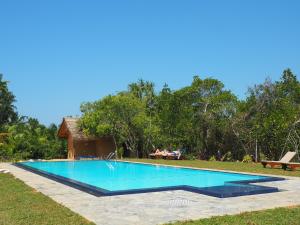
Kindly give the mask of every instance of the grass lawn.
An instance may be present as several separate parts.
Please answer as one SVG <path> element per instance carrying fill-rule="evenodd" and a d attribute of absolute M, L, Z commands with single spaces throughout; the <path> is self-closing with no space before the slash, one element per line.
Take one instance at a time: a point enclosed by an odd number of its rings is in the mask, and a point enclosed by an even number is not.
<path fill-rule="evenodd" d="M 238 215 L 213 217 L 208 219 L 203 219 L 194 221 L 180 222 L 175 223 L 174 225 L 300 225 L 300 206 L 297 207 L 283 208 L 279 208 L 268 210 L 254 212 L 244 213 Z"/>
<path fill-rule="evenodd" d="M 179 160 L 147 159 L 132 159 L 127 158 L 123 160 L 130 161 L 142 162 L 151 163 L 162 164 L 180 166 L 185 166 L 201 168 L 217 169 L 224 170 L 229 170 L 241 172 L 244 172 L 259 173 L 276 175 L 291 176 L 295 176 L 300 177 L 300 170 L 292 171 L 288 170 L 284 171 L 284 170 L 278 167 L 273 169 L 266 167 L 268 168 L 263 168 L 263 166 L 259 163 L 253 163 L 231 162 L 208 161 L 198 160 Z"/>
<path fill-rule="evenodd" d="M 26 185 L 21 181 L 15 178 L 9 174 L 0 174 L 0 225 L 70 225 L 90 225 L 95 224 L 88 221 L 82 217 L 63 206 L 57 203 L 48 197 L 38 192 Z"/>

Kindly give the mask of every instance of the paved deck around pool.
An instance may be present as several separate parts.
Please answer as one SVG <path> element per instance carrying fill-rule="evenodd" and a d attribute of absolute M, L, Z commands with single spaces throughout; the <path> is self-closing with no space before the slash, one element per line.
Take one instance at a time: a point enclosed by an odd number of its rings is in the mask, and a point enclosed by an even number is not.
<path fill-rule="evenodd" d="M 261 185 L 276 187 L 284 191 L 274 193 L 228 198 L 222 199 L 194 193 L 185 191 L 170 191 L 117 196 L 105 197 L 97 197 L 70 187 L 6 163 L 0 163 L 0 169 L 8 169 L 16 177 L 23 181 L 30 186 L 93 222 L 103 225 L 144 225 L 161 224 L 181 220 L 197 219 L 220 215 L 231 214 L 236 214 L 247 211 L 253 211 L 284 206 L 289 206 L 300 205 L 300 178 L 294 177 L 286 177 L 288 180 L 263 183 L 259 183 Z"/>

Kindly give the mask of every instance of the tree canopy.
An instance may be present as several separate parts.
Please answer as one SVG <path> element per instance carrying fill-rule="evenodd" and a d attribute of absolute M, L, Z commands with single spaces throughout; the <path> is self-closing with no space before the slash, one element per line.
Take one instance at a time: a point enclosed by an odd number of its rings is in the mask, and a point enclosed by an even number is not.
<path fill-rule="evenodd" d="M 23 116 L 19 116 L 14 105 L 15 101 L 15 97 L 12 92 L 8 88 L 8 82 L 4 80 L 2 75 L 0 73 L 0 160 L 36 159 L 64 158 L 66 155 L 66 144 L 64 140 L 59 140 L 57 136 L 57 126 L 53 124 L 47 127 L 39 123 L 38 119 L 30 118 Z"/>
<path fill-rule="evenodd" d="M 13 93 L 8 90 L 8 81 L 3 80 L 3 76 L 4 75 L 0 74 L 0 132 L 4 125 L 5 125 L 16 121 L 18 117 L 15 106 L 14 107 L 15 97 L 13 94 Z"/>
<path fill-rule="evenodd" d="M 294 150 L 300 142 L 286 141 L 290 131 L 300 132 L 300 82 L 290 69 L 285 69 L 278 81 L 267 80 L 250 88 L 245 99 L 239 99 L 218 80 L 211 77 L 203 79 L 198 76 L 193 77 L 191 84 L 177 90 L 171 90 L 166 83 L 161 90 L 156 90 L 153 82 L 141 80 L 128 85 L 128 89 L 113 95 L 106 96 L 94 102 L 86 102 L 81 105 L 82 117 L 79 124 L 85 133 L 98 136 L 112 136 L 118 149 L 124 156 L 139 157 L 145 157 L 156 148 L 184 149 L 187 158 L 214 159 L 217 154 L 221 153 L 223 160 L 240 160 L 256 153 L 259 158 L 279 159 L 283 151 Z M 66 156 L 66 142 L 57 138 L 57 126 L 53 124 L 47 127 L 39 123 L 37 119 L 19 116 L 14 105 L 16 98 L 8 88 L 8 83 L 0 74 L 0 160 L 38 158 L 61 158 Z"/>
<path fill-rule="evenodd" d="M 201 159 L 208 159 L 220 152 L 230 160 L 241 160 L 246 155 L 253 155 L 257 145 L 261 157 L 266 157 L 277 160 L 286 144 L 286 138 L 291 127 L 300 117 L 300 83 L 289 68 L 283 72 L 280 80 L 275 82 L 268 79 L 263 83 L 250 88 L 245 100 L 238 99 L 231 91 L 226 89 L 221 81 L 211 78 L 202 79 L 198 76 L 194 77 L 191 84 L 178 90 L 171 90 L 166 83 L 159 92 L 154 91 L 154 84 L 148 81 L 140 80 L 135 83 L 129 84 L 128 89 L 115 95 L 110 95 L 95 102 L 82 104 L 81 108 L 82 114 L 81 125 L 86 133 L 97 135 L 110 135 L 114 137 L 118 147 L 128 150 L 132 156 L 146 157 L 155 147 L 174 148 L 184 148 L 188 154 Z M 289 143 L 286 148 L 294 148 Z"/>

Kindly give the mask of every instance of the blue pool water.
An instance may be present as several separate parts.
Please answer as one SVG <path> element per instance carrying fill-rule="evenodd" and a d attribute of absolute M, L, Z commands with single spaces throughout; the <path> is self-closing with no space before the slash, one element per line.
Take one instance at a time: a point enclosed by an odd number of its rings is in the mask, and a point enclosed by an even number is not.
<path fill-rule="evenodd" d="M 143 164 L 98 160 L 92 161 L 71 161 L 49 162 L 26 162 L 20 163 L 26 166 L 37 169 L 41 171 L 67 178 L 110 191 L 120 191 L 138 189 L 157 188 L 186 185 L 201 188 L 225 185 L 226 182 L 253 180 L 260 180 L 268 177 L 261 176 L 213 171 L 173 167 L 169 166 L 159 166 Z"/>

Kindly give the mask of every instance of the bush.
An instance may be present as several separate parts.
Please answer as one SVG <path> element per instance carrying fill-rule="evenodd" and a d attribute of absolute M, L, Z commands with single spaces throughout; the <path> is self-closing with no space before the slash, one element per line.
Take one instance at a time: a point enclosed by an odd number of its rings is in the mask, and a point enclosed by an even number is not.
<path fill-rule="evenodd" d="M 30 154 L 27 152 L 18 152 L 20 153 L 15 153 L 11 159 L 10 157 L 10 161 L 15 162 L 17 162 L 23 160 L 28 159 Z"/>
<path fill-rule="evenodd" d="M 225 153 L 221 159 L 221 161 L 233 161 L 233 157 L 231 152 L 229 151 L 230 152 Z"/>
<path fill-rule="evenodd" d="M 121 148 L 117 148 L 116 152 L 117 150 L 117 157 L 118 159 L 122 159 L 123 158 L 124 150 L 122 147 Z"/>
<path fill-rule="evenodd" d="M 259 155 L 259 160 L 267 160 L 267 156 L 266 158 L 265 154 L 261 153 Z"/>
<path fill-rule="evenodd" d="M 248 154 L 244 156 L 242 162 L 245 163 L 251 163 L 253 161 L 251 156 Z"/>
<path fill-rule="evenodd" d="M 209 161 L 216 161 L 216 157 L 215 156 L 211 156 L 209 159 Z"/>
<path fill-rule="evenodd" d="M 65 158 L 67 153 L 66 149 L 67 144 L 65 140 L 62 140 L 57 137 L 57 133 L 58 129 L 56 125 L 51 125 L 47 127 L 41 124 L 35 119 L 30 118 L 21 120 L 13 124 L 6 126 L 4 132 L 7 134 L 4 140 L 3 137 L 0 141 L 0 161 L 14 161 L 32 159 L 46 159 L 61 158 Z"/>
<path fill-rule="evenodd" d="M 196 156 L 192 154 L 183 154 L 183 157 L 188 160 L 196 160 Z"/>

